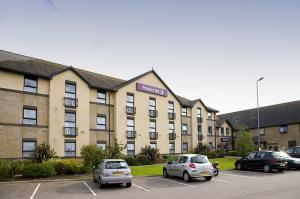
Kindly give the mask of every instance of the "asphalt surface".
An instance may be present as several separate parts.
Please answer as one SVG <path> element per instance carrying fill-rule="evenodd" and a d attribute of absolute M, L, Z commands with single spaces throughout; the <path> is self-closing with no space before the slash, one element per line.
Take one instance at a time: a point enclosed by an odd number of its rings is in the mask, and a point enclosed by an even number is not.
<path fill-rule="evenodd" d="M 132 188 L 126 188 L 120 185 L 108 186 L 100 190 L 97 184 L 91 180 L 83 181 L 67 181 L 61 180 L 49 182 L 17 182 L 0 184 L 0 199 L 54 199 L 91 199 L 96 198 L 121 199 L 141 199 L 154 198 L 173 199 L 186 198 L 190 199 L 195 198 L 229 198 L 233 199 L 248 198 L 256 198 L 271 199 L 282 198 L 286 199 L 293 198 L 300 198 L 300 171 L 286 171 L 282 173 L 275 172 L 270 174 L 268 173 L 248 171 L 227 171 L 221 172 L 219 176 L 215 177 L 209 183 L 203 179 L 199 179 L 186 183 L 180 179 L 172 178 L 152 177 L 134 178 Z"/>

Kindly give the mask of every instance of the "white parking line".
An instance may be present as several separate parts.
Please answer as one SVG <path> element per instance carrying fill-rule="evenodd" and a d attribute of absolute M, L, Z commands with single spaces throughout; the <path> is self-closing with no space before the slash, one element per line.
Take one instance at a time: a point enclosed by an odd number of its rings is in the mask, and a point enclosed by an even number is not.
<path fill-rule="evenodd" d="M 39 183 L 36 187 L 34 191 L 30 197 L 30 199 L 33 199 L 38 190 L 39 186 L 40 188 L 41 183 Z"/>
<path fill-rule="evenodd" d="M 146 189 L 142 187 L 132 183 L 132 185 L 136 187 L 145 191 L 149 192 L 151 190 Z"/>
<path fill-rule="evenodd" d="M 182 183 L 175 181 L 162 178 L 158 177 L 155 177 L 161 180 L 164 180 L 165 181 L 174 183 L 182 185 L 193 188 L 194 186 L 188 184 Z"/>
<path fill-rule="evenodd" d="M 222 182 L 229 183 L 233 181 L 230 181 L 224 180 L 216 179 L 211 179 L 214 181 L 218 182 Z"/>
<path fill-rule="evenodd" d="M 223 172 L 222 176 L 223 175 L 231 176 L 244 178 L 255 179 L 261 179 L 259 177 L 255 177 L 242 175 L 232 174 L 224 174 Z"/>
<path fill-rule="evenodd" d="M 93 195 L 96 196 L 96 194 L 88 184 L 84 181 L 82 181 L 84 185 L 88 188 Z"/>

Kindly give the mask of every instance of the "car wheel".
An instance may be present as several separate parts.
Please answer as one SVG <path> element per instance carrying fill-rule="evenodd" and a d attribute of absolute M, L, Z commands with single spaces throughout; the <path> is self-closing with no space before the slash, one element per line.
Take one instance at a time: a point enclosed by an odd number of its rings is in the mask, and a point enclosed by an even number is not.
<path fill-rule="evenodd" d="M 205 179 L 206 181 L 210 181 L 212 178 L 212 176 L 206 176 Z"/>
<path fill-rule="evenodd" d="M 132 183 L 126 183 L 126 187 L 128 188 L 132 186 Z"/>
<path fill-rule="evenodd" d="M 273 170 L 271 169 L 270 165 L 266 164 L 266 166 L 265 164 L 263 170 L 264 168 L 264 172 L 269 173 Z"/>
<path fill-rule="evenodd" d="M 163 175 L 166 179 L 168 176 L 168 174 L 166 169 L 164 167 L 163 171 Z"/>
<path fill-rule="evenodd" d="M 103 188 L 104 186 L 101 182 L 101 181 L 99 177 L 98 182 L 99 188 Z"/>
<path fill-rule="evenodd" d="M 183 175 L 183 179 L 185 182 L 189 182 L 190 178 L 190 174 L 189 176 L 188 172 L 185 171 Z"/>
<path fill-rule="evenodd" d="M 242 164 L 240 163 L 238 163 L 236 168 L 238 168 L 236 169 L 241 171 L 242 169 Z"/>

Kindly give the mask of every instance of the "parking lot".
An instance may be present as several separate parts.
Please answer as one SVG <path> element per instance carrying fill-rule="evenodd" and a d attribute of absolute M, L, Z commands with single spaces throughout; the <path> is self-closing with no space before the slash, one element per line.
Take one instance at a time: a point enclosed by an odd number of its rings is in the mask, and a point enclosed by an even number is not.
<path fill-rule="evenodd" d="M 47 182 L 17 182 L 0 184 L 0 199 L 18 198 L 33 199 L 45 199 L 62 198 L 66 199 L 105 198 L 113 199 L 128 198 L 134 199 L 137 198 L 156 198 L 172 199 L 188 197 L 189 199 L 202 197 L 209 198 L 295 198 L 299 198 L 300 194 L 300 171 L 286 171 L 282 173 L 270 173 L 243 171 L 223 171 L 219 176 L 215 177 L 209 182 L 200 179 L 186 183 L 180 179 L 173 178 L 151 177 L 139 177 L 133 179 L 133 184 L 131 188 L 125 188 L 121 186 L 108 186 L 100 190 L 97 184 L 91 180 L 83 181 L 69 181 L 59 180 Z"/>

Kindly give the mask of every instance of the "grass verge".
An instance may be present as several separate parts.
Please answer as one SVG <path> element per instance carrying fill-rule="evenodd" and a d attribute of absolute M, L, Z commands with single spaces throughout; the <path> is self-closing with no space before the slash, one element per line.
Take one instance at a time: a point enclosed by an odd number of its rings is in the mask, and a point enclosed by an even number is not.
<path fill-rule="evenodd" d="M 153 165 L 135 166 L 131 166 L 132 175 L 135 176 L 157 176 L 162 175 L 162 164 L 157 164 Z M 215 159 L 210 159 L 210 162 L 218 162 L 220 163 L 219 168 L 220 166 L 220 170 L 225 170 L 234 169 L 234 162 L 238 159 L 236 158 L 217 158 Z"/>

